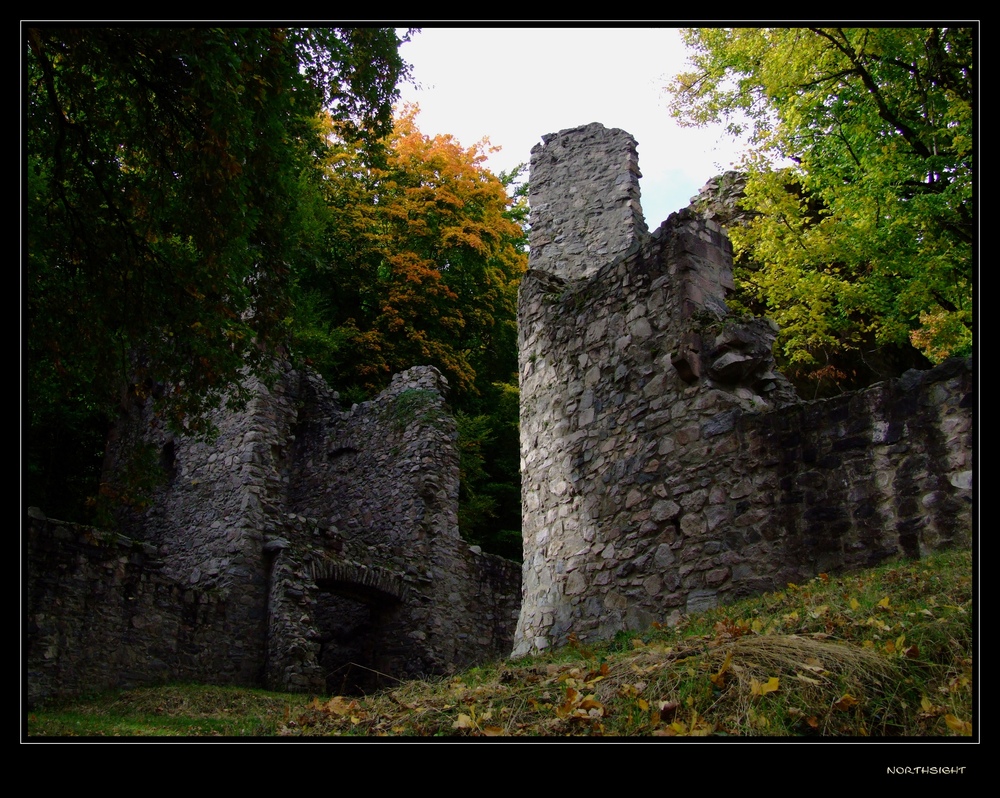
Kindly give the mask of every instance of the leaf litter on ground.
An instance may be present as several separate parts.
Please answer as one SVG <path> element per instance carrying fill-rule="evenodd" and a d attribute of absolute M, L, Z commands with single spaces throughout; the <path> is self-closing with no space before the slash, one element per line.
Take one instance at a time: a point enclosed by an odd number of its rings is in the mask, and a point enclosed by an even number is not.
<path fill-rule="evenodd" d="M 658 624 L 642 632 L 623 632 L 607 644 L 570 639 L 569 645 L 532 658 L 486 664 L 448 677 L 410 681 L 368 696 L 301 697 L 273 694 L 269 710 L 259 697 L 253 711 L 271 715 L 254 726 L 260 734 L 350 736 L 532 737 L 541 736 L 968 736 L 972 734 L 973 653 L 971 553 L 958 551 L 839 577 L 823 574 L 809 582 L 693 616 L 682 616 L 676 625 Z M 213 690 L 208 714 L 241 713 L 239 688 L 176 688 L 171 693 L 149 693 L 164 712 L 198 714 L 196 690 Z M 105 701 L 108 713 L 131 711 L 120 701 Z M 143 691 L 128 691 L 132 703 Z"/>

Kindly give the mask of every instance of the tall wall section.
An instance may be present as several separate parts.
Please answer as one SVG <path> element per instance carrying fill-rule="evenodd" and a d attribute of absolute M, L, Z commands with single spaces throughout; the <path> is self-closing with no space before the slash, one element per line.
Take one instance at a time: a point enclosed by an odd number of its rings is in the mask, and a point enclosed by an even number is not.
<path fill-rule="evenodd" d="M 523 600 L 513 651 L 519 655 L 577 638 L 602 638 L 805 578 L 818 572 L 873 564 L 897 553 L 915 555 L 945 545 L 968 543 L 971 533 L 971 370 L 964 362 L 832 400 L 800 403 L 770 355 L 776 331 L 766 320 L 740 320 L 729 315 L 724 296 L 732 286 L 730 243 L 718 225 L 688 210 L 672 215 L 656 232 L 646 235 L 639 208 L 635 143 L 627 134 L 594 124 L 548 136 L 532 151 L 532 254 L 519 297 L 523 530 L 524 539 Z"/>
<path fill-rule="evenodd" d="M 448 382 L 435 368 L 417 367 L 395 376 L 389 388 L 374 401 L 343 408 L 321 378 L 306 374 L 298 393 L 299 410 L 285 474 L 288 486 L 284 504 L 288 523 L 275 566 L 285 579 L 293 580 L 296 612 L 288 615 L 301 628 L 282 631 L 272 623 L 272 649 L 278 636 L 288 638 L 316 664 L 331 693 L 343 687 L 370 688 L 384 683 L 365 675 L 376 671 L 397 678 L 445 673 L 507 652 L 519 606 L 518 566 L 470 546 L 460 537 L 458 523 L 459 461 L 456 424 L 445 403 Z M 352 675 L 337 662 L 363 663 L 364 667 Z M 279 683 L 288 678 L 274 672 L 269 681 Z"/>

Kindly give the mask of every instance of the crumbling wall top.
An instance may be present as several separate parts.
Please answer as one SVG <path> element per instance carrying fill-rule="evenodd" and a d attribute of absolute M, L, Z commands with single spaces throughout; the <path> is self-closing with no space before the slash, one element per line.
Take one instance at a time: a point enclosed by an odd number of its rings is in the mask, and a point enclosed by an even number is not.
<path fill-rule="evenodd" d="M 640 204 L 639 172 L 636 140 L 628 133 L 618 128 L 608 129 L 597 122 L 543 136 L 543 143 L 532 148 L 530 189 L 531 223 L 531 267 L 568 279 L 588 277 L 605 264 L 626 253 L 648 233 Z"/>

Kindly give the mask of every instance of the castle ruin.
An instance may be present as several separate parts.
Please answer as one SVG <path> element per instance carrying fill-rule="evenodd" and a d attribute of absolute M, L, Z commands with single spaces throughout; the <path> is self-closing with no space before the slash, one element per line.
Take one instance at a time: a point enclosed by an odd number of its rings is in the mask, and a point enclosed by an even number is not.
<path fill-rule="evenodd" d="M 509 653 L 520 596 L 517 564 L 483 552 L 460 539 L 457 519 L 459 472 L 456 424 L 445 403 L 447 380 L 433 367 L 416 367 L 394 377 L 389 388 L 372 401 L 345 407 L 319 376 L 284 364 L 273 386 L 252 382 L 253 399 L 243 412 L 217 411 L 212 418 L 220 433 L 211 441 L 172 435 L 147 407 L 130 419 L 115 451 L 121 456 L 142 446 L 153 448 L 168 479 L 154 491 L 150 506 L 113 534 L 49 519 L 33 508 L 26 533 L 27 680 L 29 700 L 109 688 L 178 680 L 250 685 L 321 694 L 366 692 L 407 678 L 443 674 Z"/>
<path fill-rule="evenodd" d="M 25 639 L 29 701 L 93 690 L 183 680 L 327 693 L 366 691 L 406 677 L 444 673 L 511 652 L 520 656 L 576 640 L 602 639 L 827 572 L 870 566 L 897 555 L 914 556 L 972 540 L 973 380 L 970 362 L 956 361 L 832 399 L 802 402 L 776 368 L 771 352 L 777 330 L 767 321 L 734 318 L 724 300 L 732 284 L 732 253 L 723 229 L 687 208 L 650 233 L 642 216 L 636 143 L 626 132 L 593 124 L 550 135 L 532 153 L 530 262 L 519 296 L 523 569 L 462 542 L 457 526 L 458 460 L 456 426 L 445 405 L 446 381 L 433 367 L 410 368 L 375 400 L 346 408 L 317 375 L 283 364 L 273 386 L 255 383 L 245 412 L 217 411 L 217 440 L 175 437 L 146 409 L 134 418 L 118 447 L 150 446 L 167 478 L 148 507 L 117 535 L 58 521 L 31 507 L 26 520 Z"/>
<path fill-rule="evenodd" d="M 627 132 L 592 124 L 549 135 L 532 151 L 530 183 L 531 227 L 529 269 L 520 286 L 519 317 L 523 531 L 523 601 L 515 638 L 515 656 L 576 640 L 601 639 L 829 572 L 868 566 L 897 555 L 916 556 L 945 546 L 969 544 L 972 524 L 972 377 L 970 363 L 955 362 L 831 400 L 800 402 L 770 354 L 777 330 L 766 320 L 733 318 L 724 301 L 732 287 L 732 249 L 722 228 L 687 208 L 649 234 L 641 212 L 636 142 Z"/>

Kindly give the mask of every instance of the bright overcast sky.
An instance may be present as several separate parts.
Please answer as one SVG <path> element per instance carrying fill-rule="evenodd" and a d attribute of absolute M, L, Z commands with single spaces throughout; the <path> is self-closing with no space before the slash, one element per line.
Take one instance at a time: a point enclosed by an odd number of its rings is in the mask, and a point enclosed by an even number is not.
<path fill-rule="evenodd" d="M 414 85 L 401 86 L 402 100 L 419 104 L 418 126 L 425 135 L 451 134 L 466 148 L 484 137 L 503 149 L 488 160 L 494 173 L 530 161 L 530 150 L 544 134 L 593 122 L 629 131 L 638 141 L 642 202 L 647 225 L 654 230 L 671 213 L 687 206 L 690 199 L 708 179 L 730 167 L 736 156 L 736 145 L 718 131 L 682 128 L 669 116 L 664 88 L 672 75 L 684 68 L 686 56 L 677 28 L 443 28 L 425 27 L 400 49 L 403 56 L 412 66 Z"/>

